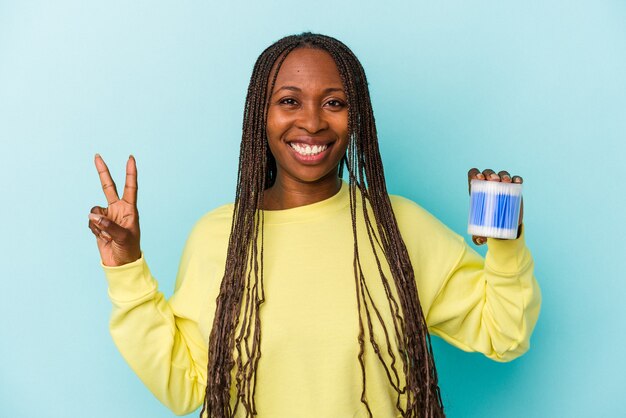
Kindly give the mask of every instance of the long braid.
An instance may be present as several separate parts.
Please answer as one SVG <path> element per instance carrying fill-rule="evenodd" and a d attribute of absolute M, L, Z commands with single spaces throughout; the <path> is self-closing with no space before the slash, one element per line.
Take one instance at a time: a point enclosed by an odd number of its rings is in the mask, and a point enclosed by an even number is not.
<path fill-rule="evenodd" d="M 308 33 L 282 38 L 262 52 L 254 66 L 245 103 L 237 185 L 233 217 L 224 273 L 209 341 L 207 389 L 201 414 L 214 418 L 232 417 L 241 405 L 247 417 L 257 414 L 254 400 L 257 366 L 261 356 L 261 329 L 259 311 L 265 297 L 263 290 L 263 191 L 273 185 L 276 178 L 276 163 L 267 145 L 266 122 L 268 95 L 272 90 L 282 62 L 292 50 L 304 47 L 322 49 L 332 56 L 340 73 L 348 103 L 348 129 L 350 141 L 346 155 L 339 166 L 340 177 L 344 167 L 348 170 L 351 221 L 354 239 L 354 270 L 359 323 L 358 358 L 362 373 L 361 401 L 372 416 L 366 395 L 365 348 L 367 339 L 384 369 L 390 384 L 396 393 L 396 407 L 403 417 L 444 417 L 430 339 L 418 296 L 413 269 L 387 194 L 374 117 L 364 70 L 356 57 L 344 44 L 331 37 Z M 371 296 L 361 264 L 357 233 L 358 206 L 362 206 L 362 215 L 366 225 L 367 238 L 372 248 L 391 314 L 392 324 L 385 324 L 379 309 Z M 386 363 L 380 345 L 375 341 L 373 328 L 375 321 L 382 326 L 390 364 Z M 402 380 L 396 366 L 398 360 L 392 349 L 390 332 L 395 338 L 404 376 Z M 375 248 L 380 249 L 389 267 L 394 287 L 383 271 L 383 264 Z M 230 390 L 235 387 L 236 399 L 230 400 Z"/>

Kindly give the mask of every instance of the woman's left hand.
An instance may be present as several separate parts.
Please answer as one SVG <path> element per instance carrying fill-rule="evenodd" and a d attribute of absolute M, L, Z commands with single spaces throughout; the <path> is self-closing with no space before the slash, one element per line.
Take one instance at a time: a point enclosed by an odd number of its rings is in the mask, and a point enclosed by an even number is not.
<path fill-rule="evenodd" d="M 468 171 L 468 192 L 470 189 L 470 183 L 472 179 L 491 181 L 499 181 L 507 183 L 523 183 L 523 178 L 518 175 L 511 176 L 507 171 L 501 171 L 496 174 L 492 169 L 486 169 L 481 172 L 478 168 L 473 168 Z M 472 241 L 477 245 L 482 245 L 487 242 L 487 238 L 479 236 L 472 236 Z M 523 220 L 523 198 L 522 198 L 518 225 L 521 225 Z"/>

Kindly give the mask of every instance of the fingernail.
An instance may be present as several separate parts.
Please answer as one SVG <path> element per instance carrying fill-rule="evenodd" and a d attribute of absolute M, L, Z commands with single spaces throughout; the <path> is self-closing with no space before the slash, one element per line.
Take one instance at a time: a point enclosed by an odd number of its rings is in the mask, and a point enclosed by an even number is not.
<path fill-rule="evenodd" d="M 499 179 L 499 176 L 497 174 L 493 173 L 492 173 L 490 177 L 495 180 Z"/>
<path fill-rule="evenodd" d="M 100 154 L 98 153 L 96 153 L 95 156 L 95 158 L 101 158 Z"/>
<path fill-rule="evenodd" d="M 504 180 L 508 180 L 507 181 L 511 179 L 510 176 L 506 175 L 504 175 L 502 179 Z"/>
<path fill-rule="evenodd" d="M 112 240 L 112 237 L 105 231 L 101 231 L 101 235 L 108 240 Z"/>
<path fill-rule="evenodd" d="M 91 221 L 98 222 L 100 221 L 101 215 L 96 214 L 92 213 L 89 214 L 89 218 Z"/>
<path fill-rule="evenodd" d="M 479 173 L 478 175 L 477 173 L 477 178 L 482 179 L 484 179 L 484 175 Z"/>

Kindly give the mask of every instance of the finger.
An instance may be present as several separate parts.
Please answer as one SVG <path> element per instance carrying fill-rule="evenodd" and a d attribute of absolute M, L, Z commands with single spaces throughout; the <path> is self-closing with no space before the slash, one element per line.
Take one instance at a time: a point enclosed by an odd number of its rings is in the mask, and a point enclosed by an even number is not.
<path fill-rule="evenodd" d="M 476 177 L 479 173 L 480 175 L 480 170 L 477 168 L 473 168 L 468 171 L 468 180 L 474 179 L 478 178 Z"/>
<path fill-rule="evenodd" d="M 484 169 L 482 173 L 485 179 L 489 181 L 500 181 L 500 178 L 493 170 L 489 169 Z"/>
<path fill-rule="evenodd" d="M 521 176 L 515 175 L 512 179 L 513 183 L 523 184 L 523 178 Z"/>
<path fill-rule="evenodd" d="M 104 231 L 100 230 L 91 220 L 89 223 L 89 228 L 94 235 L 97 239 L 100 239 L 106 242 L 110 242 L 111 238 L 109 234 Z"/>
<path fill-rule="evenodd" d="M 109 205 L 119 200 L 115 184 L 111 176 L 108 168 L 106 164 L 100 155 L 96 153 L 95 159 L 95 163 L 100 179 L 103 191 Z"/>
<path fill-rule="evenodd" d="M 90 222 L 89 226 L 91 231 L 96 237 L 97 238 L 102 240 L 106 242 L 108 242 L 112 241 L 112 237 L 105 231 L 100 230 L 93 222 Z"/>
<path fill-rule="evenodd" d="M 474 243 L 475 244 L 481 246 L 479 245 L 484 245 L 487 241 L 488 240 L 484 237 L 476 236 L 472 236 L 472 240 Z"/>
<path fill-rule="evenodd" d="M 94 223 L 90 221 L 88 227 L 89 225 L 89 228 L 96 237 L 99 237 L 101 232 L 95 225 Z"/>
<path fill-rule="evenodd" d="M 468 191 L 471 195 L 471 180 L 476 179 L 478 179 L 477 175 L 481 174 L 479 169 L 477 168 L 473 168 L 468 171 Z"/>
<path fill-rule="evenodd" d="M 134 205 L 136 204 L 137 196 L 137 173 L 136 162 L 132 154 L 127 161 L 126 170 L 126 177 L 124 190 L 122 199 L 127 202 Z"/>
<path fill-rule="evenodd" d="M 107 211 L 106 208 L 104 208 L 99 206 L 95 206 L 91 208 L 90 213 L 102 215 L 106 216 Z"/>
<path fill-rule="evenodd" d="M 91 219 L 93 217 L 90 215 L 88 226 L 92 232 L 96 237 L 108 242 L 112 240 L 112 237 L 107 232 L 102 230 L 96 225 L 95 221 Z M 93 206 L 90 211 L 90 214 L 93 214 L 102 216 L 106 216 L 107 209 L 97 206 Z"/>
<path fill-rule="evenodd" d="M 95 206 L 91 208 L 90 213 L 91 214 L 103 215 L 106 216 L 106 209 L 99 206 Z M 91 220 L 91 216 L 90 215 L 89 222 L 89 226 L 91 230 L 92 226 L 95 226 L 95 223 Z M 98 230 L 98 235 L 99 233 L 99 228 Z"/>
<path fill-rule="evenodd" d="M 119 244 L 123 244 L 127 241 L 130 236 L 130 232 L 116 223 L 109 219 L 105 216 L 98 214 L 90 213 L 89 216 L 90 221 L 93 222 L 95 227 L 101 231 L 101 235 L 111 237 L 109 238 Z M 106 235 L 103 234 L 106 232 Z"/>
<path fill-rule="evenodd" d="M 510 183 L 512 180 L 510 175 L 507 171 L 503 170 L 498 173 L 498 175 L 500 178 L 502 182 Z"/>

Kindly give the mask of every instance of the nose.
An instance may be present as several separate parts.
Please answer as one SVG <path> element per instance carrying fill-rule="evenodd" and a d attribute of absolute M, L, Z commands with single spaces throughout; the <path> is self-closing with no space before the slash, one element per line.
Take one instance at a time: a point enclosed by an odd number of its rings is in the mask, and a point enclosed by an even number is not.
<path fill-rule="evenodd" d="M 296 126 L 307 131 L 309 133 L 314 134 L 328 128 L 328 122 L 325 117 L 323 110 L 318 106 L 310 104 L 302 107 L 298 115 L 298 118 L 296 122 Z"/>

